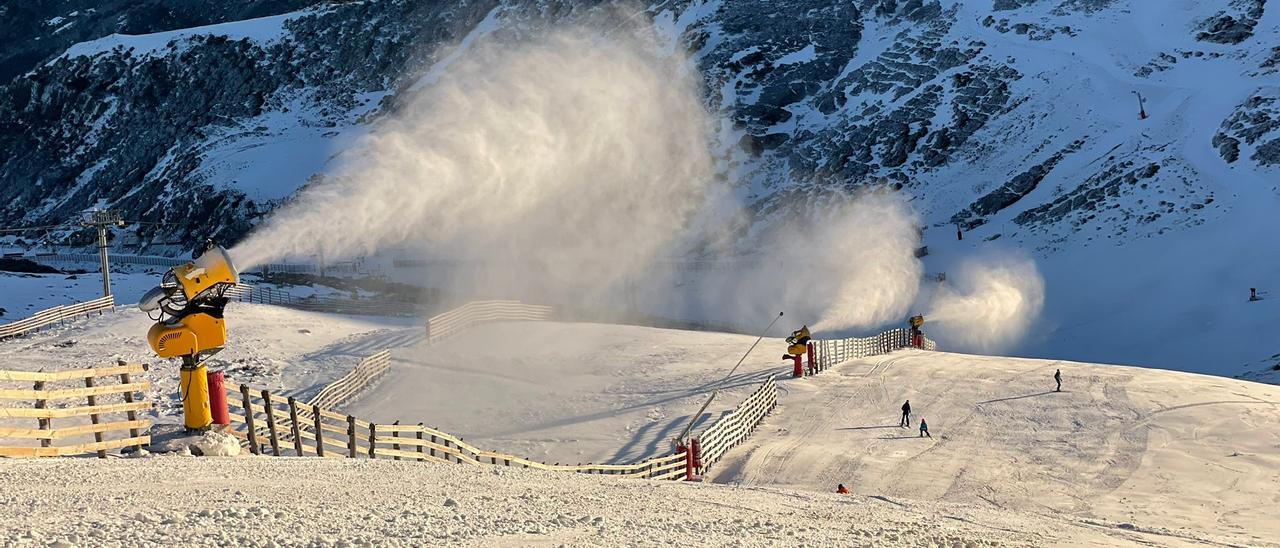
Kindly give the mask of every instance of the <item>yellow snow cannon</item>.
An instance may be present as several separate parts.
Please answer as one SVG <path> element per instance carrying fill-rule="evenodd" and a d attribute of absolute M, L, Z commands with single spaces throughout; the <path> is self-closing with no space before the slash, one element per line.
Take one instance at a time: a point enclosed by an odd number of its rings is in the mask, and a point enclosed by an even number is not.
<path fill-rule="evenodd" d="M 788 354 L 792 356 L 804 355 L 807 351 L 807 347 L 808 343 L 811 339 L 811 335 L 807 326 L 802 326 L 802 328 L 792 333 L 786 340 L 788 344 Z"/>
<path fill-rule="evenodd" d="M 160 285 L 147 292 L 139 302 L 139 308 L 147 313 L 158 312 L 158 316 L 151 316 L 157 322 L 148 330 L 148 343 L 160 358 L 182 358 L 180 390 L 184 409 L 184 425 L 188 431 L 201 431 L 209 428 L 212 423 L 207 376 L 203 359 L 221 350 L 226 342 L 226 331 L 223 314 L 227 302 L 226 291 L 238 284 L 238 272 L 225 249 L 213 244 L 195 260 L 171 268 L 163 277 Z"/>

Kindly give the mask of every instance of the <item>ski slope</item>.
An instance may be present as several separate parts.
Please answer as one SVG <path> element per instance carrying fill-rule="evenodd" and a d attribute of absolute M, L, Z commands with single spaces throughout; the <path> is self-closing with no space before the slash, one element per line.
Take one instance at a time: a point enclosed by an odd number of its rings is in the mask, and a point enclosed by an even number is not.
<path fill-rule="evenodd" d="M 1280 543 L 1280 524 L 1273 513 L 1280 503 L 1280 387 L 1206 376 L 1129 367 L 928 352 L 909 350 L 845 363 L 819 376 L 782 383 L 778 407 L 746 443 L 730 451 L 708 475 L 711 482 L 825 491 L 842 482 L 857 494 L 974 504 L 1008 511 L 1131 524 L 1195 542 L 1260 546 Z M 901 404 L 909 398 L 915 415 L 911 428 L 898 428 Z M 919 438 L 918 420 L 928 421 L 933 438 Z M 1060 367 L 1065 390 L 1056 394 L 1052 376 Z"/>
<path fill-rule="evenodd" d="M 0 501 L 0 536 L 12 544 L 44 546 L 456 546 L 515 547 L 538 546 L 869 546 L 884 547 L 955 546 L 970 547 L 1072 545 L 1149 546 L 1148 535 L 1115 527 L 965 505 L 888 500 L 857 496 L 639 480 L 510 469 L 408 462 L 265 457 L 213 458 L 156 457 L 144 459 L 98 461 L 94 459 L 0 460 Z"/>
<path fill-rule="evenodd" d="M 430 346 L 421 343 L 421 328 L 388 333 L 387 346 L 401 341 L 408 345 L 393 350 L 392 368 L 383 380 L 346 407 L 347 413 L 378 422 L 424 423 L 460 435 L 478 446 L 549 462 L 629 462 L 672 452 L 671 439 L 680 433 L 714 387 L 724 389 L 702 418 L 704 423 L 731 409 L 771 373 L 781 373 L 784 343 L 777 339 L 765 339 L 726 383 L 718 384 L 756 339 L 752 336 L 602 324 L 546 322 L 506 322 L 482 325 L 469 332 Z"/>

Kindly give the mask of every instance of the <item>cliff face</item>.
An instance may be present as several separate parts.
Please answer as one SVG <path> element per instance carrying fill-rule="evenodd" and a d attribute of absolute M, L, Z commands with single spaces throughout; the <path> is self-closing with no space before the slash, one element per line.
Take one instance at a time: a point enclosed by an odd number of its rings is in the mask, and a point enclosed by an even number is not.
<path fill-rule="evenodd" d="M 1258 85 L 1214 121 L 1210 139 L 1225 162 L 1265 168 L 1280 162 L 1273 86 L 1276 54 L 1258 35 L 1273 36 L 1262 0 L 1239 0 L 1162 15 L 1166 43 L 1132 47 L 1109 31 L 1142 14 L 1143 4 L 1113 0 L 942 2 L 935 0 L 726 0 L 714 3 L 674 0 L 649 8 L 654 23 L 693 52 L 707 79 L 707 102 L 733 123 L 720 137 L 727 146 L 726 163 L 744 174 L 761 216 L 827 189 L 887 181 L 930 197 L 921 207 L 930 221 L 977 228 L 1008 210 L 1015 226 L 1036 226 L 1063 236 L 1110 208 L 1121 222 L 1196 222 L 1216 199 L 1182 158 L 1156 143 L 1131 138 L 1114 153 L 1114 129 L 1134 127 L 1137 99 L 1126 93 L 1191 79 L 1208 63 L 1234 68 L 1232 87 Z M 15 39 L 0 52 L 0 69 L 8 79 L 0 103 L 0 224 L 55 225 L 92 206 L 109 206 L 151 223 L 127 230 L 129 243 L 163 249 L 212 236 L 234 240 L 314 175 L 324 173 L 329 152 L 359 135 L 441 56 L 439 52 L 484 24 L 495 29 L 536 18 L 570 18 L 593 9 L 594 2 L 396 1 L 309 4 L 301 1 L 192 2 L 118 2 L 6 7 L 3 26 Z M 1176 187 L 1177 200 L 1124 199 L 1154 188 Z M 1107 233 L 1127 232 L 1127 226 L 1107 226 Z"/>

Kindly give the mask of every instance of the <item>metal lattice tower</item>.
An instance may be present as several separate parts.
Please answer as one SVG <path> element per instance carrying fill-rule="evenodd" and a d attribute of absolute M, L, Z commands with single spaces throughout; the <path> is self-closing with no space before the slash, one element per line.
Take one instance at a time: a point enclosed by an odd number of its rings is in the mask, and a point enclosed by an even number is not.
<path fill-rule="evenodd" d="M 124 222 L 120 214 L 112 210 L 94 210 L 87 213 L 81 222 L 82 226 L 97 228 L 97 245 L 99 250 L 101 274 L 102 274 L 104 296 L 111 296 L 111 291 L 109 273 L 109 265 L 106 234 L 108 226 L 123 226 Z"/>

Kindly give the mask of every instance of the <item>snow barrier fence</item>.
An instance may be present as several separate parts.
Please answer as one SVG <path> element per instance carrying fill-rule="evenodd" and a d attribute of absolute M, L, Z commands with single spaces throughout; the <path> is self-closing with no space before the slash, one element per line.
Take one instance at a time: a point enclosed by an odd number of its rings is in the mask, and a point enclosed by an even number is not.
<path fill-rule="evenodd" d="M 241 385 L 238 390 L 228 389 L 227 398 L 232 425 L 227 431 L 238 438 L 253 454 L 279 456 L 316 456 L 334 458 L 356 458 L 405 460 L 472 465 L 489 465 L 649 479 L 683 479 L 686 474 L 687 453 L 683 451 L 626 464 L 567 464 L 539 462 L 513 455 L 477 448 L 459 437 L 425 425 L 378 424 L 278 395 Z"/>
<path fill-rule="evenodd" d="M 551 319 L 553 310 L 550 306 L 526 304 L 515 300 L 487 300 L 469 302 L 459 307 L 432 317 L 426 322 L 426 333 L 428 342 L 433 343 L 461 332 L 478 324 L 500 321 L 539 321 Z"/>
<path fill-rule="evenodd" d="M 732 411 L 723 416 L 712 425 L 701 432 L 694 444 L 698 449 L 695 455 L 695 464 L 699 475 L 703 474 L 729 450 L 746 440 L 777 404 L 777 388 L 772 374 L 747 398 Z"/>
<path fill-rule="evenodd" d="M 810 361 L 809 374 L 820 372 L 848 360 L 884 354 L 905 348 L 914 348 L 910 340 L 910 330 L 900 328 L 887 331 L 871 337 L 813 340 L 813 353 Z M 925 337 L 920 349 L 934 351 L 938 348 L 935 342 Z"/>
<path fill-rule="evenodd" d="M 92 454 L 104 459 L 110 450 L 130 447 L 139 448 L 150 444 L 150 437 L 146 433 L 151 425 L 151 420 L 139 417 L 139 412 L 149 411 L 153 405 L 142 396 L 150 387 L 150 382 L 133 380 L 130 376 L 147 370 L 143 364 L 125 364 L 116 366 L 51 372 L 13 371 L 0 371 L 0 457 L 47 457 Z M 55 386 L 75 383 L 75 387 Z M 16 382 L 23 388 L 11 388 Z M 19 426 L 15 421 L 28 423 Z"/>
<path fill-rule="evenodd" d="M 27 318 L 6 324 L 0 326 L 0 339 L 4 339 L 27 334 L 55 324 L 60 324 L 68 320 L 95 313 L 100 315 L 103 311 L 114 310 L 114 296 L 106 296 L 100 298 L 68 305 L 57 306 L 38 312 Z"/>

